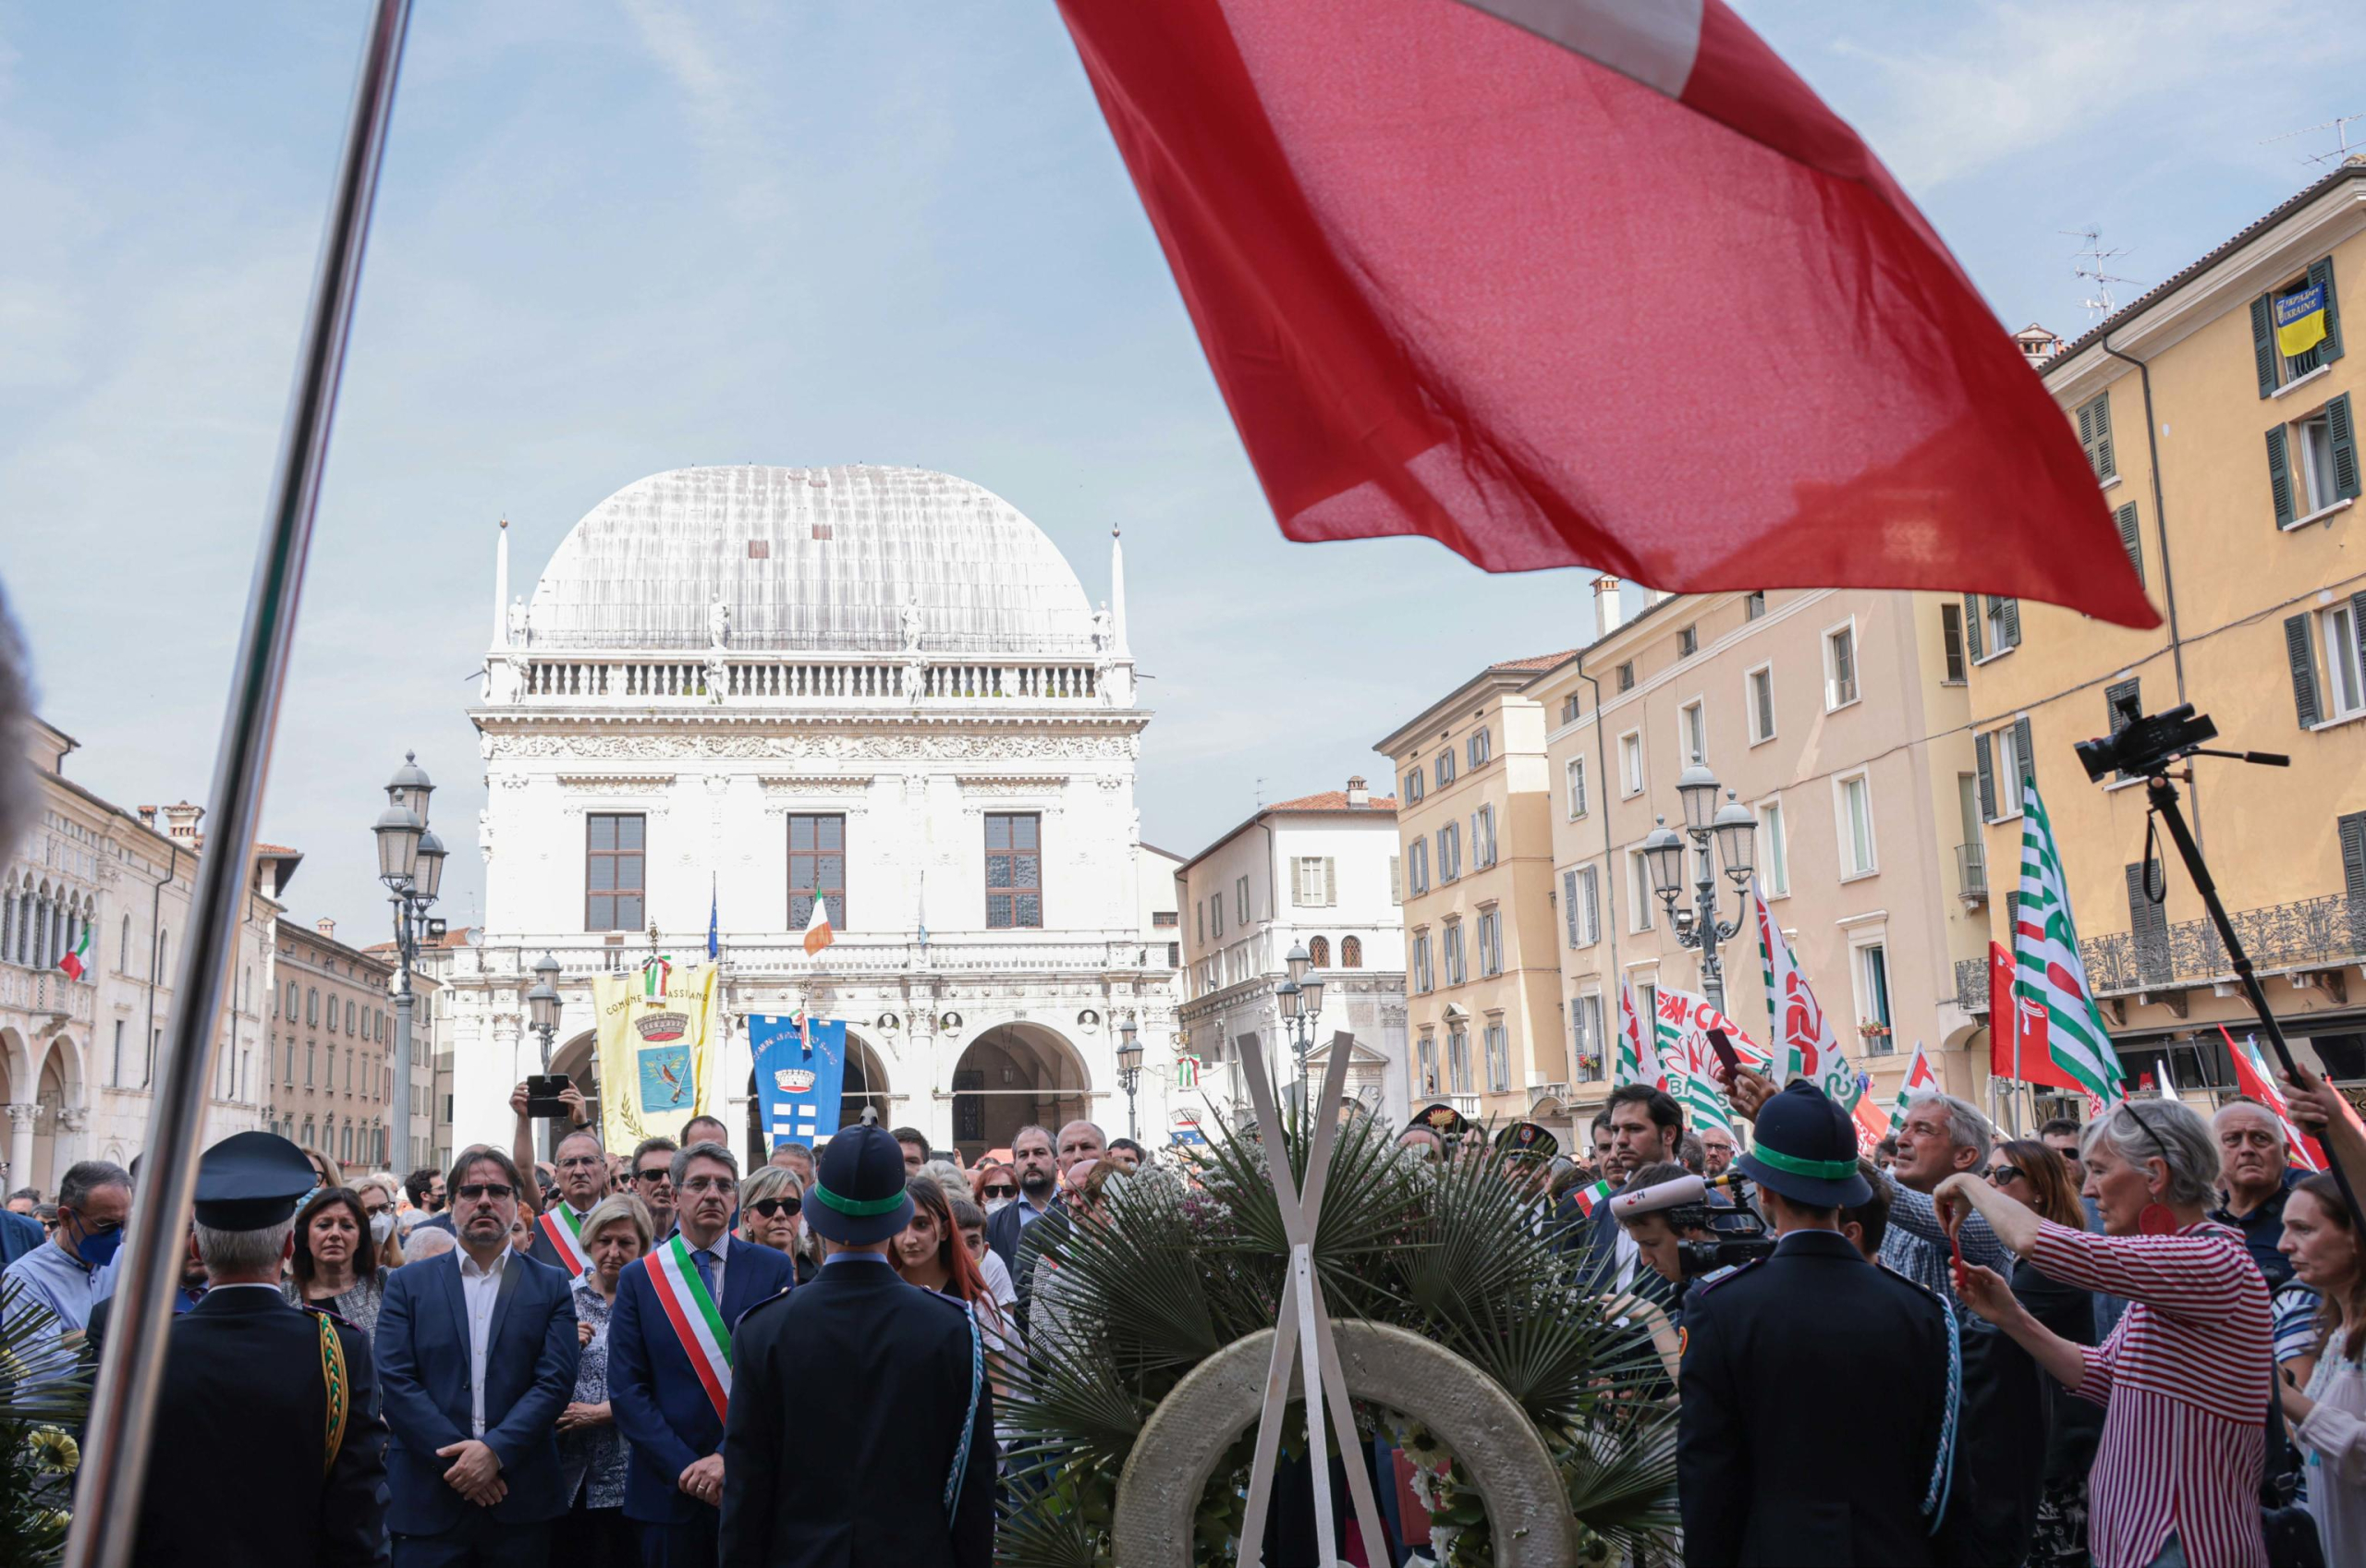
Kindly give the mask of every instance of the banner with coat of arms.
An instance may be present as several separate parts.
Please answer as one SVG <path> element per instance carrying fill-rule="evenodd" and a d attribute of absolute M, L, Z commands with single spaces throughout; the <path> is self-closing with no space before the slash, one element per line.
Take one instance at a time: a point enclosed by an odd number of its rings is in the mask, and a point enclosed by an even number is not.
<path fill-rule="evenodd" d="M 811 1147 L 838 1129 L 841 1120 L 847 1039 L 844 1020 L 823 1020 L 799 1015 L 751 1015 L 746 1020 L 766 1133 L 771 1148 L 792 1143 Z"/>
<path fill-rule="evenodd" d="M 633 970 L 592 977 L 604 1139 L 609 1148 L 628 1149 L 646 1136 L 677 1136 L 693 1116 L 716 1113 L 721 1105 L 718 1013 L 720 981 L 713 963 L 681 965 L 661 956 Z"/>

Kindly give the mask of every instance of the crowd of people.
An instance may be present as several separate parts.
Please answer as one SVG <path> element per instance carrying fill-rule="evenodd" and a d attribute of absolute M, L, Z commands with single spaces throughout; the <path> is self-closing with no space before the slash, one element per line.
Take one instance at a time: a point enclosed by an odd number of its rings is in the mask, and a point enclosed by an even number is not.
<path fill-rule="evenodd" d="M 712 1117 L 620 1152 L 570 1119 L 539 1161 L 521 1085 L 514 1148 L 471 1147 L 445 1172 L 356 1173 L 267 1134 L 242 1134 L 207 1152 L 179 1290 L 152 1475 L 142 1516 L 141 1562 L 618 1565 L 898 1562 L 983 1568 L 994 1539 L 994 1405 L 1034 1343 L 1077 1332 L 1056 1242 L 1148 1157 L 1087 1121 L 1026 1129 L 971 1167 L 911 1128 L 850 1127 L 816 1151 L 786 1144 L 748 1172 Z M 2335 1180 L 2297 1166 L 2277 1112 L 2238 1098 L 2208 1118 L 2172 1100 L 2119 1100 L 2096 1118 L 2006 1140 L 1969 1101 L 1925 1096 L 1869 1160 L 1847 1114 L 1803 1081 L 1781 1088 L 1744 1071 L 1727 1088 L 1748 1146 L 1646 1084 L 1616 1088 L 1573 1158 L 1532 1123 L 1485 1135 L 1443 1105 L 1423 1112 L 1397 1140 L 1415 1158 L 1494 1161 L 1535 1234 L 1568 1259 L 1571 1282 L 1653 1331 L 1678 1417 L 1684 1561 L 2178 1565 L 2366 1562 L 2366 1273 L 2350 1209 Z M 90 1363 L 104 1343 L 119 1242 L 138 1195 L 138 1169 L 86 1161 L 64 1173 L 53 1206 L 18 1193 L 0 1215 L 0 1305 L 39 1304 L 58 1366 Z M 292 1509 L 274 1492 L 193 1531 L 182 1513 L 213 1467 L 251 1486 L 260 1452 L 307 1476 L 319 1503 Z M 2328 1086 L 2293 1084 L 2289 1114 L 2366 1178 L 2366 1140 Z M 1411 1536 L 1364 1551 L 1372 1568 L 1409 1560 Z M 834 1411 L 823 1432 L 783 1416 L 787 1406 Z"/>

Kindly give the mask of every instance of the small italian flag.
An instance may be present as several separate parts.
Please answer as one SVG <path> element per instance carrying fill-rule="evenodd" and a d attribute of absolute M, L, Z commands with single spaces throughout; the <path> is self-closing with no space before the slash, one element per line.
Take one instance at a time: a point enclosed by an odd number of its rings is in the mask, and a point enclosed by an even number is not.
<path fill-rule="evenodd" d="M 816 954 L 834 942 L 834 936 L 826 907 L 826 903 L 816 888 L 811 915 L 803 934 L 803 947 L 809 955 Z"/>
<path fill-rule="evenodd" d="M 1570 1196 L 1581 1215 L 1590 1217 L 1596 1208 L 1611 1195 L 1615 1184 L 1604 1178 L 1581 1188 L 1573 1189 Z"/>
<path fill-rule="evenodd" d="M 82 929 L 75 949 L 62 957 L 57 966 L 72 978 L 79 980 L 87 971 L 92 942 L 91 929 L 86 924 Z"/>

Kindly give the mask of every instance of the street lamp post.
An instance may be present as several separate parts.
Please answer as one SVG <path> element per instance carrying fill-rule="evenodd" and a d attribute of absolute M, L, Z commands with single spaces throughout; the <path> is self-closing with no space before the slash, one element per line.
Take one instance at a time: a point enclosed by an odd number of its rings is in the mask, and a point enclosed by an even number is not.
<path fill-rule="evenodd" d="M 542 1066 L 545 1075 L 549 1074 L 555 1036 L 563 1002 L 555 983 L 561 972 L 561 966 L 548 951 L 531 966 L 537 982 L 526 992 L 531 1026 L 539 1037 Z"/>
<path fill-rule="evenodd" d="M 413 1015 L 412 972 L 430 908 L 437 900 L 445 849 L 427 826 L 429 800 L 434 786 L 409 751 L 405 762 L 385 787 L 389 804 L 374 826 L 379 859 L 379 880 L 387 887 L 393 907 L 399 982 L 395 998 L 396 1030 L 389 1149 L 407 1170 L 415 1157 L 409 1143 L 411 1125 L 411 1032 Z"/>
<path fill-rule="evenodd" d="M 1701 984 L 1706 998 L 1721 1014 L 1726 1010 L 1719 946 L 1740 930 L 1739 900 L 1753 875 L 1755 817 L 1726 789 L 1726 806 L 1715 807 L 1721 785 L 1715 776 L 1697 757 L 1680 776 L 1677 785 L 1686 821 L 1681 833 L 1666 826 L 1665 817 L 1644 842 L 1643 854 L 1654 891 L 1666 909 L 1679 946 L 1700 950 Z M 1719 920 L 1715 861 L 1735 886 L 1738 901 L 1734 921 Z M 1686 879 L 1688 857 L 1691 860 L 1692 900 L 1687 908 L 1677 905 Z"/>
<path fill-rule="evenodd" d="M 1303 943 L 1295 944 L 1287 956 L 1287 978 L 1275 988 L 1282 1021 L 1294 1052 L 1298 1078 L 1297 1092 L 1302 1103 L 1306 1092 L 1307 1059 L 1320 1015 L 1324 982 L 1321 974 L 1311 969 L 1311 957 Z"/>
<path fill-rule="evenodd" d="M 1139 1138 L 1136 1112 L 1136 1098 L 1144 1052 L 1137 1038 L 1137 1024 L 1129 1015 L 1117 1026 L 1120 1041 L 1116 1053 L 1116 1063 L 1122 1086 L 1128 1098 L 1128 1135 L 1129 1138 Z"/>

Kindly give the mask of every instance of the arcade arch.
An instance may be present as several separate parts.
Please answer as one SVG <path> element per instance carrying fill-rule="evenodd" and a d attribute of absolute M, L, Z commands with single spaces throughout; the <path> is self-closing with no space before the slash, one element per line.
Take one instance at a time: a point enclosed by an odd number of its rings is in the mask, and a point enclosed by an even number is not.
<path fill-rule="evenodd" d="M 962 1052 L 952 1076 L 953 1140 L 965 1160 L 973 1161 L 990 1149 L 1007 1148 L 1018 1128 L 1034 1123 L 1052 1127 L 1090 1114 L 1090 1074 L 1080 1054 L 1065 1035 L 1034 1022 L 1010 1022 L 985 1028 Z"/>

